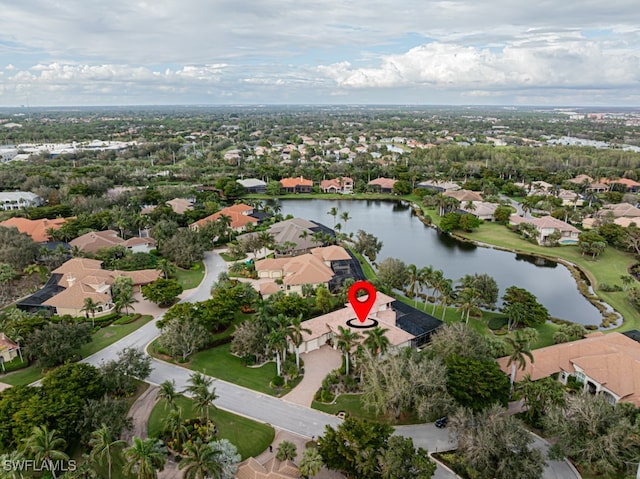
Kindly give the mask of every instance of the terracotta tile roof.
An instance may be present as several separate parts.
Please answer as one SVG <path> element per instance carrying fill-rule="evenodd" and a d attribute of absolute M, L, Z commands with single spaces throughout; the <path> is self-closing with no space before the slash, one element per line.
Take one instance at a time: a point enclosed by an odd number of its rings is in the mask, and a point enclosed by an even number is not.
<path fill-rule="evenodd" d="M 368 185 L 373 186 L 378 186 L 385 189 L 392 189 L 394 186 L 397 180 L 388 178 L 380 177 L 378 178 L 373 180 L 368 183 Z"/>
<path fill-rule="evenodd" d="M 355 319 L 357 316 L 352 306 L 349 304 L 344 308 L 308 320 L 304 322 L 304 326 L 312 332 L 310 333 L 302 332 L 303 341 L 309 341 L 328 333 L 339 334 L 338 326 L 351 329 L 351 331 L 362 335 L 362 331 L 355 328 L 350 327 L 346 324 L 348 320 Z M 376 301 L 369 316 L 378 320 L 381 328 L 389 329 L 385 334 L 393 346 L 401 345 L 414 338 L 414 336 L 407 332 L 396 326 L 396 313 L 390 308 L 390 304 L 396 299 L 382 293 L 378 292 L 376 296 Z"/>
<path fill-rule="evenodd" d="M 164 203 L 171 207 L 174 212 L 178 214 L 184 214 L 186 211 L 193 210 L 193 203 L 189 200 L 181 198 L 175 198 Z"/>
<path fill-rule="evenodd" d="M 209 222 L 213 222 L 220 218 L 222 215 L 227 216 L 231 219 L 231 228 L 236 229 L 241 229 L 250 223 L 258 224 L 258 219 L 248 215 L 253 212 L 253 207 L 243 204 L 237 204 L 232 206 L 226 207 L 215 213 L 197 221 L 191 224 L 190 227 L 199 227 Z"/>
<path fill-rule="evenodd" d="M 349 260 L 352 258 L 348 253 L 343 247 L 335 245 L 329 245 L 331 246 L 315 248 L 311 249 L 311 254 L 317 257 L 323 261 L 328 261 Z"/>
<path fill-rule="evenodd" d="M 138 237 L 131 237 L 122 244 L 126 247 L 131 247 L 137 245 L 148 245 L 152 247 L 156 245 L 156 241 L 152 238 L 148 237 L 144 238 Z"/>
<path fill-rule="evenodd" d="M 580 230 L 565 222 L 550 216 L 546 216 L 539 218 L 524 218 L 516 214 L 509 216 L 509 223 L 516 225 L 523 223 L 531 223 L 539 229 L 556 229 L 562 232 L 579 233 Z"/>
<path fill-rule="evenodd" d="M 572 179 L 569 179 L 568 181 L 575 184 L 581 184 L 585 182 L 592 183 L 594 179 L 587 175 L 581 174 Z"/>
<path fill-rule="evenodd" d="M 478 193 L 470 190 L 466 190 L 462 189 L 462 190 L 453 191 L 449 191 L 442 193 L 446 196 L 454 198 L 461 202 L 474 201 L 482 201 L 482 196 Z"/>
<path fill-rule="evenodd" d="M 276 223 L 266 231 L 274 237 L 274 243 L 282 245 L 286 242 L 291 242 L 297 244 L 292 251 L 298 252 L 313 248 L 319 244 L 312 240 L 313 231 L 312 228 L 318 228 L 318 225 L 301 218 L 295 218 Z M 238 238 L 241 241 L 255 233 L 249 233 Z M 306 230 L 307 238 L 301 236 Z"/>
<path fill-rule="evenodd" d="M 117 232 L 113 230 L 106 230 L 102 231 L 90 232 L 80 236 L 69 242 L 72 247 L 76 247 L 84 251 L 95 253 L 100 249 L 124 244 L 124 240 L 118 236 Z"/>
<path fill-rule="evenodd" d="M 283 188 L 294 188 L 297 186 L 306 186 L 313 187 L 313 181 L 305 179 L 305 178 L 301 176 L 294 178 L 284 178 L 280 180 L 280 183 Z"/>
<path fill-rule="evenodd" d="M 5 350 L 17 349 L 17 344 L 9 339 L 3 332 L 0 332 L 0 351 Z"/>
<path fill-rule="evenodd" d="M 620 184 L 624 185 L 628 188 L 637 187 L 635 188 L 640 187 L 640 183 L 636 181 L 629 179 L 625 178 L 622 178 L 618 179 L 602 179 L 602 182 L 608 184 Z"/>
<path fill-rule="evenodd" d="M 312 284 L 327 283 L 334 275 L 333 271 L 327 266 L 317 257 L 311 254 L 304 254 L 302 255 L 289 258 L 268 259 L 260 260 L 255 263 L 255 268 L 257 272 L 268 271 L 283 271 L 283 284 L 293 285 Z"/>
<path fill-rule="evenodd" d="M 532 351 L 534 359 L 532 364 L 527 357 L 525 370 L 518 369 L 516 373 L 516 380 L 520 382 L 528 373 L 533 381 L 563 371 L 570 373 L 576 372 L 575 365 L 582 369 L 584 373 L 620 397 L 622 401 L 634 403 L 638 408 L 640 404 L 640 343 L 620 333 L 615 332 L 606 334 L 599 332 L 590 335 L 584 339 L 543 348 Z M 511 366 L 507 367 L 508 357 L 498 358 L 498 363 L 505 373 L 510 374 Z"/>
<path fill-rule="evenodd" d="M 326 180 L 322 180 L 319 187 L 323 190 L 332 187 L 339 189 L 343 188 L 343 186 L 348 185 L 353 186 L 353 179 L 349 177 L 342 177 L 333 179 Z"/>
<path fill-rule="evenodd" d="M 612 213 L 614 217 L 624 217 L 635 218 L 640 217 L 640 209 L 633 205 L 625 202 L 626 203 L 613 204 L 605 205 L 602 209 L 597 212 L 597 216 L 606 216 Z"/>
<path fill-rule="evenodd" d="M 236 479 L 297 479 L 301 478 L 299 468 L 291 461 L 280 461 L 272 456 L 264 465 L 259 463 L 255 458 L 250 458 L 240 464 L 235 475 Z"/>
<path fill-rule="evenodd" d="M 52 228 L 56 230 L 60 228 L 69 218 L 43 219 L 35 220 L 19 217 L 12 217 L 0 223 L 0 226 L 17 228 L 19 232 L 25 233 L 31 236 L 34 241 L 39 243 L 49 241 L 50 237 L 47 230 Z"/>

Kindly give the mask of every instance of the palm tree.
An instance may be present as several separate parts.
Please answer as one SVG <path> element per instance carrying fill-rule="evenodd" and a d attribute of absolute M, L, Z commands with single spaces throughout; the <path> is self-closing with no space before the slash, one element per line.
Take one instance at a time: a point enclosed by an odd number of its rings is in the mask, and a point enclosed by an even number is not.
<path fill-rule="evenodd" d="M 470 312 L 478 307 L 479 295 L 478 291 L 474 288 L 466 287 L 461 292 L 458 297 L 458 301 L 459 305 L 458 309 L 461 313 L 461 319 L 464 319 L 466 313 L 466 324 L 468 324 Z"/>
<path fill-rule="evenodd" d="M 520 334 L 520 331 L 516 331 L 513 338 L 511 337 L 506 337 L 505 340 L 508 346 L 510 346 L 512 350 L 507 363 L 507 367 L 511 365 L 511 376 L 510 376 L 511 392 L 513 390 L 517 368 L 524 370 L 527 364 L 526 359 L 527 357 L 533 363 L 534 359 L 529 347 L 529 341 Z"/>
<path fill-rule="evenodd" d="M 163 420 L 163 427 L 162 432 L 165 437 L 169 437 L 173 442 L 171 445 L 172 449 L 179 451 L 181 446 L 187 438 L 188 431 L 183 419 L 181 408 L 177 408 L 170 410 Z"/>
<path fill-rule="evenodd" d="M 409 297 L 414 299 L 414 306 L 417 307 L 417 301 L 419 288 L 420 274 L 418 269 L 415 264 L 411 264 L 407 266 L 407 281 L 408 279 L 407 293 Z"/>
<path fill-rule="evenodd" d="M 299 464 L 299 469 L 301 474 L 305 477 L 312 477 L 316 475 L 322 468 L 324 464 L 322 458 L 316 447 L 310 447 L 305 449 Z"/>
<path fill-rule="evenodd" d="M 418 276 L 418 282 L 421 292 L 423 288 L 427 290 L 425 294 L 424 308 L 426 312 L 426 307 L 429 296 L 428 291 L 434 272 L 434 268 L 430 265 L 422 267 L 419 271 Z"/>
<path fill-rule="evenodd" d="M 302 333 L 312 334 L 311 330 L 302 326 L 302 315 L 300 315 L 296 318 L 293 318 L 287 326 L 286 333 L 288 337 L 295 346 L 296 360 L 296 365 L 299 369 L 300 366 L 299 359 L 299 348 L 303 341 Z"/>
<path fill-rule="evenodd" d="M 444 276 L 443 270 L 437 270 L 432 273 L 430 282 L 433 292 L 434 300 L 431 314 L 433 315 L 435 313 L 436 303 L 435 297 L 436 293 L 440 294 L 441 290 L 446 287 L 445 284 L 447 280 Z"/>
<path fill-rule="evenodd" d="M 352 217 L 349 216 L 349 212 L 347 211 L 343 211 L 340 216 L 340 218 L 344 224 L 345 229 L 346 231 L 346 227 L 347 223 Z"/>
<path fill-rule="evenodd" d="M 190 393 L 193 397 L 194 405 L 199 408 L 202 415 L 206 415 L 206 426 L 208 429 L 209 425 L 210 412 L 209 410 L 213 403 L 218 397 L 214 388 L 211 387 L 213 383 L 213 379 L 198 372 L 191 374 L 188 381 L 190 384 L 185 391 Z"/>
<path fill-rule="evenodd" d="M 332 216 L 333 218 L 334 228 L 335 230 L 336 220 L 336 219 L 338 215 L 338 211 L 337 207 L 332 207 L 327 213 L 327 214 Z"/>
<path fill-rule="evenodd" d="M 21 452 L 16 450 L 0 455 L 0 464 L 6 465 L 17 464 L 24 461 L 25 458 Z M 0 468 L 0 479 L 24 479 L 25 477 L 22 471 L 18 470 L 20 468 L 6 467 L 7 466 Z"/>
<path fill-rule="evenodd" d="M 385 328 L 384 329 L 379 326 L 375 327 L 364 332 L 366 337 L 364 341 L 364 345 L 375 355 L 381 356 L 385 354 L 390 346 L 390 342 L 385 333 L 389 330 Z"/>
<path fill-rule="evenodd" d="M 274 328 L 268 333 L 267 338 L 267 343 L 269 348 L 275 353 L 276 357 L 277 375 L 280 376 L 281 374 L 281 358 L 280 354 L 281 350 L 286 348 L 287 343 L 286 334 L 284 330 L 280 328 Z"/>
<path fill-rule="evenodd" d="M 106 425 L 102 424 L 100 428 L 92 432 L 89 444 L 92 448 L 89 456 L 92 461 L 97 464 L 101 463 L 106 459 L 108 467 L 108 479 L 111 479 L 112 475 L 113 454 L 123 449 L 128 444 L 123 440 L 119 440 L 113 437 L 112 433 Z"/>
<path fill-rule="evenodd" d="M 165 409 L 167 405 L 172 409 L 176 409 L 177 406 L 175 401 L 178 395 L 178 394 L 175 388 L 175 380 L 166 380 L 162 383 L 161 383 L 157 394 L 157 398 L 165 401 Z"/>
<path fill-rule="evenodd" d="M 86 312 L 88 318 L 88 314 L 91 314 L 92 323 L 92 327 L 95 328 L 95 314 L 98 309 L 100 304 L 96 302 L 90 297 L 84 298 L 83 306 L 80 311 Z"/>
<path fill-rule="evenodd" d="M 57 435 L 55 429 L 49 431 L 46 425 L 33 427 L 31 435 L 24 440 L 25 444 L 24 451 L 25 455 L 34 459 L 40 463 L 46 463 L 48 468 L 51 472 L 54 479 L 57 477 L 55 471 L 58 467 L 57 463 L 54 467 L 54 461 L 65 461 L 69 459 L 68 455 L 63 452 L 66 447 L 66 441 Z"/>
<path fill-rule="evenodd" d="M 193 443 L 189 443 L 185 445 L 183 453 L 183 458 L 178 467 L 182 471 L 184 468 L 183 479 L 204 479 L 208 478 L 219 479 L 223 478 L 223 465 L 217 459 L 216 455 L 211 447 L 209 443 L 203 443 L 199 438 Z"/>
<path fill-rule="evenodd" d="M 167 279 L 171 278 L 175 272 L 175 268 L 173 264 L 169 260 L 165 258 L 161 258 L 157 264 L 158 269 L 161 271 L 164 278 Z"/>
<path fill-rule="evenodd" d="M 443 309 L 441 319 L 444 320 L 447 305 L 455 299 L 454 292 L 453 284 L 451 279 L 445 279 L 442 283 L 439 290 L 439 298 Z"/>
<path fill-rule="evenodd" d="M 123 307 L 125 310 L 125 314 L 128 315 L 128 309 L 136 310 L 132 305 L 139 302 L 133 295 L 133 291 L 129 289 L 122 289 L 119 293 L 115 301 L 115 306 L 117 311 L 120 312 Z"/>
<path fill-rule="evenodd" d="M 125 456 L 127 463 L 124 468 L 126 473 L 135 475 L 136 479 L 157 479 L 157 472 L 163 470 L 167 459 L 167 452 L 166 447 L 162 441 L 154 438 L 142 439 L 138 437 L 134 437 L 131 447 L 125 449 Z"/>
<path fill-rule="evenodd" d="M 338 327 L 339 333 L 336 337 L 336 345 L 343 353 L 345 357 L 346 375 L 350 375 L 349 374 L 350 352 L 355 342 L 361 338 L 361 335 L 339 325 Z"/>
<path fill-rule="evenodd" d="M 285 460 L 293 461 L 296 457 L 297 453 L 297 449 L 295 444 L 290 441 L 284 440 L 279 444 L 276 455 L 276 458 L 281 461 L 287 461 Z"/>

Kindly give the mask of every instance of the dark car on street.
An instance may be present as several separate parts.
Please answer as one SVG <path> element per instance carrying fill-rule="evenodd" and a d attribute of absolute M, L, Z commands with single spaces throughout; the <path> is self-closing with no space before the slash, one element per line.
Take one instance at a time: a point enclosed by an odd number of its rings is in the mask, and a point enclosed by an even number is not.
<path fill-rule="evenodd" d="M 441 417 L 434 422 L 435 426 L 439 428 L 445 428 L 448 422 L 448 417 Z"/>

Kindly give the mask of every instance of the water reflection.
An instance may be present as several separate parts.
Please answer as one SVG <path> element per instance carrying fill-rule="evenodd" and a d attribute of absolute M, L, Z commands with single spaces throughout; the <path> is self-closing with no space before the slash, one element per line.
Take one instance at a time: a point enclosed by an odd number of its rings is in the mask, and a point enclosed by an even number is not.
<path fill-rule="evenodd" d="M 585 324 L 599 325 L 602 318 L 598 310 L 579 293 L 575 281 L 567 268 L 552 261 L 490 248 L 485 248 L 457 240 L 423 224 L 413 213 L 409 205 L 395 202 L 368 200 L 364 201 L 342 200 L 282 200 L 282 213 L 312 220 L 331 226 L 334 219 L 326 213 L 334 206 L 341 212 L 347 211 L 351 217 L 341 231 L 348 233 L 362 229 L 377 236 L 384 244 L 377 261 L 389 257 L 395 257 L 420 267 L 430 265 L 437 269 L 442 269 L 447 277 L 457 280 L 466 274 L 485 273 L 495 277 L 502 294 L 507 287 L 514 285 L 531 291 L 547 308 L 552 316 Z"/>

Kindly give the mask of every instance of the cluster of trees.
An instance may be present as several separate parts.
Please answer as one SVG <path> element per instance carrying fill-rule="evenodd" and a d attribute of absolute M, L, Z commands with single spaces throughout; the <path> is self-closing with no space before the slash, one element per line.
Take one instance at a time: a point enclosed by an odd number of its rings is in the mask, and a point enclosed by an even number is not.
<path fill-rule="evenodd" d="M 328 468 L 340 471 L 349 477 L 365 477 L 373 479 L 430 479 L 435 472 L 436 465 L 429 457 L 426 451 L 421 448 L 415 448 L 411 439 L 398 436 L 392 436 L 393 429 L 389 426 L 355 419 L 348 417 L 341 425 L 334 429 L 330 426 L 326 426 L 324 435 L 318 438 L 318 451 L 324 463 Z"/>

